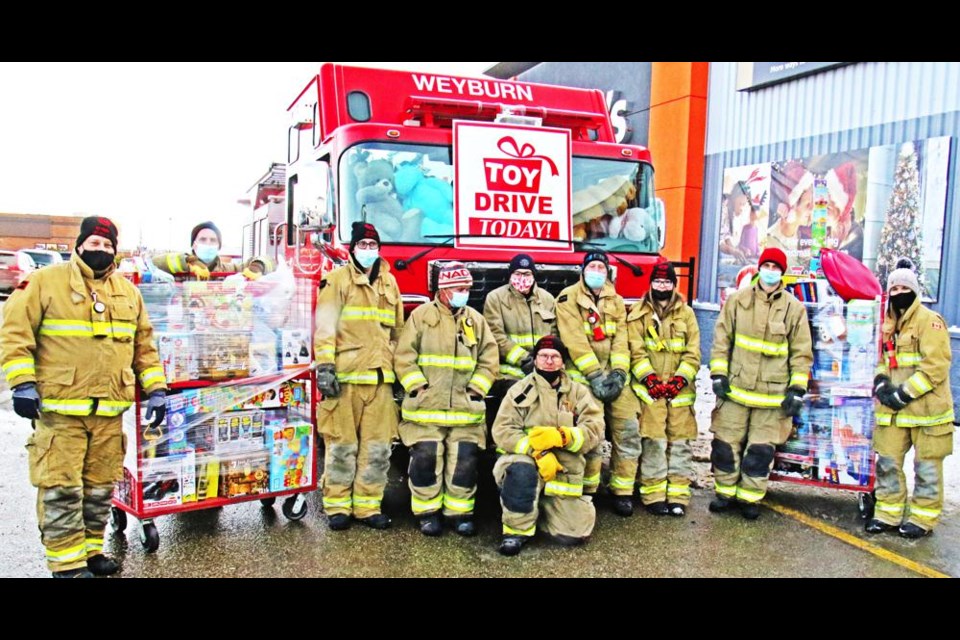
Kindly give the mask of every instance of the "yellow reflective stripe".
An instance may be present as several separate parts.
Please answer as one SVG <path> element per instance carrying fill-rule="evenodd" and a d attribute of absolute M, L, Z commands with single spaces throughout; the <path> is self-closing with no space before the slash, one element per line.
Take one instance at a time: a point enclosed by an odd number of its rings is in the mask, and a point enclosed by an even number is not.
<path fill-rule="evenodd" d="M 85 546 L 88 551 L 92 550 L 95 551 L 102 551 L 103 545 L 103 538 L 85 538 Z"/>
<path fill-rule="evenodd" d="M 617 329 L 617 323 L 609 321 L 604 323 L 604 328 L 605 332 L 608 336 L 612 336 L 616 335 Z"/>
<path fill-rule="evenodd" d="M 630 360 L 628 354 L 615 353 L 610 355 L 609 363 L 612 369 L 618 369 L 629 370 Z"/>
<path fill-rule="evenodd" d="M 953 422 L 955 418 L 953 409 L 952 408 L 942 413 L 932 416 L 920 416 L 905 414 L 901 412 L 897 414 L 896 426 L 905 427 L 931 426 Z M 877 416 L 877 424 L 886 425 L 892 424 L 892 414 L 880 413 Z"/>
<path fill-rule="evenodd" d="M 378 384 L 380 380 L 380 376 L 376 370 L 366 370 L 364 371 L 342 373 L 337 373 L 336 377 L 340 381 L 352 384 Z M 392 370 L 382 371 L 383 383 L 391 383 L 395 381 L 395 375 Z"/>
<path fill-rule="evenodd" d="M 633 375 L 639 380 L 645 377 L 653 370 L 652 364 L 648 358 L 644 358 L 634 363 L 632 370 Z"/>
<path fill-rule="evenodd" d="M 500 447 L 496 447 L 495 449 L 496 453 L 503 455 L 507 454 L 507 451 L 503 449 Z"/>
<path fill-rule="evenodd" d="M 932 391 L 933 387 L 926 375 L 921 371 L 916 371 L 907 381 L 917 392 L 914 397 L 918 397 L 930 391 Z"/>
<path fill-rule="evenodd" d="M 686 343 L 684 338 L 674 338 L 666 340 L 666 345 L 668 350 L 674 352 L 680 352 L 684 351 L 686 347 Z"/>
<path fill-rule="evenodd" d="M 610 486 L 615 488 L 622 489 L 633 489 L 635 482 L 635 478 L 629 477 L 622 477 L 613 475 L 615 476 L 611 476 L 610 482 Z"/>
<path fill-rule="evenodd" d="M 529 437 L 525 436 L 519 440 L 517 444 L 514 449 L 514 453 L 519 454 L 530 454 L 533 450 L 529 442 Z"/>
<path fill-rule="evenodd" d="M 334 357 L 336 352 L 335 346 L 331 345 L 325 345 L 320 347 L 317 351 L 317 355 L 318 359 L 321 357 Z"/>
<path fill-rule="evenodd" d="M 8 361 L 2 367 L 6 375 L 8 382 L 12 382 L 16 378 L 22 376 L 31 375 L 35 376 L 35 362 L 33 358 L 22 358 Z"/>
<path fill-rule="evenodd" d="M 594 487 L 599 486 L 601 477 L 600 472 L 592 476 L 585 476 L 583 480 L 583 485 L 589 487 Z"/>
<path fill-rule="evenodd" d="M 923 359 L 921 354 L 917 352 L 898 352 L 896 355 L 897 362 L 899 366 L 915 366 L 921 363 Z"/>
<path fill-rule="evenodd" d="M 691 491 L 689 485 L 678 485 L 670 483 L 667 489 L 667 496 L 691 497 Z"/>
<path fill-rule="evenodd" d="M 151 367 L 142 371 L 140 374 L 141 387 L 148 388 L 158 382 L 165 384 L 166 381 L 164 371 L 162 367 Z"/>
<path fill-rule="evenodd" d="M 724 485 L 716 482 L 715 487 L 715 492 L 719 495 L 727 497 L 735 497 L 737 492 L 737 487 L 734 485 Z"/>
<path fill-rule="evenodd" d="M 380 506 L 382 501 L 381 498 L 373 497 L 358 496 L 354 495 L 353 498 L 353 502 L 354 506 L 372 507 L 376 508 Z"/>
<path fill-rule="evenodd" d="M 688 382 L 692 382 L 696 378 L 697 372 L 693 365 L 687 362 L 682 362 L 677 369 L 676 374 L 680 376 L 685 378 Z"/>
<path fill-rule="evenodd" d="M 789 346 L 787 342 L 775 343 L 737 333 L 735 335 L 734 344 L 748 351 L 760 353 L 764 355 L 777 357 L 787 355 Z"/>
<path fill-rule="evenodd" d="M 807 386 L 809 381 L 809 377 L 807 374 L 799 373 L 795 373 L 791 375 L 789 382 L 789 386 L 799 386 L 805 389 Z"/>
<path fill-rule="evenodd" d="M 572 436 L 572 441 L 565 447 L 568 451 L 576 453 L 582 448 L 585 440 L 582 429 L 578 427 L 572 427 L 570 429 Z"/>
<path fill-rule="evenodd" d="M 353 502 L 351 496 L 341 498 L 333 498 L 323 497 L 323 506 L 326 508 L 350 508 Z"/>
<path fill-rule="evenodd" d="M 402 412 L 402 418 L 413 422 L 426 423 L 433 423 L 445 425 L 458 425 L 473 424 L 482 420 L 485 414 L 481 413 L 473 413 L 452 411 L 436 410 L 429 410 L 409 411 L 404 409 Z"/>
<path fill-rule="evenodd" d="M 512 376 L 520 378 L 524 377 L 525 374 L 523 372 L 520 368 L 515 367 L 505 364 L 501 364 L 499 370 L 502 375 L 508 376 Z"/>
<path fill-rule="evenodd" d="M 400 382 L 404 389 L 408 391 L 422 384 L 426 384 L 427 380 L 421 371 L 413 371 L 400 378 Z"/>
<path fill-rule="evenodd" d="M 471 357 L 459 357 L 429 354 L 418 355 L 417 364 L 422 367 L 427 366 L 446 368 L 452 368 L 462 370 L 471 370 L 475 368 L 477 364 L 477 360 Z"/>
<path fill-rule="evenodd" d="M 694 393 L 685 393 L 680 395 L 669 401 L 670 405 L 673 407 L 679 407 L 690 406 L 694 404 L 696 397 Z"/>
<path fill-rule="evenodd" d="M 653 339 L 649 337 L 645 337 L 645 345 L 647 349 L 658 352 L 665 349 L 664 345 L 660 342 Z"/>
<path fill-rule="evenodd" d="M 99 400 L 96 415 L 101 416 L 116 416 L 121 414 L 129 408 L 132 404 L 132 402 L 119 401 Z"/>
<path fill-rule="evenodd" d="M 505 358 L 506 362 L 510 364 L 516 364 L 523 359 L 528 355 L 528 351 L 519 345 L 515 345 L 507 354 Z"/>
<path fill-rule="evenodd" d="M 654 402 L 653 398 L 649 394 L 646 388 L 642 383 L 636 383 L 631 385 L 631 387 L 637 396 L 646 404 L 653 404 Z"/>
<path fill-rule="evenodd" d="M 528 537 L 535 535 L 536 529 L 536 525 L 535 525 L 528 529 L 522 530 L 513 528 L 503 523 L 503 531 L 502 529 L 504 535 L 516 535 Z"/>
<path fill-rule="evenodd" d="M 43 320 L 39 332 L 41 335 L 62 336 L 68 336 L 93 337 L 93 323 L 84 321 L 52 320 Z"/>
<path fill-rule="evenodd" d="M 429 511 L 438 511 L 443 505 L 443 495 L 442 493 L 435 498 L 431 498 L 430 500 L 421 500 L 414 496 L 410 496 L 410 506 L 415 514 L 421 513 L 425 513 Z"/>
<path fill-rule="evenodd" d="M 780 395 L 773 395 L 750 392 L 736 386 L 732 386 L 728 395 L 732 399 L 746 406 L 764 408 L 768 408 L 779 407 L 786 396 Z"/>
<path fill-rule="evenodd" d="M 592 327 L 587 321 L 583 321 L 583 326 L 584 330 L 587 335 L 592 335 L 593 332 Z"/>
<path fill-rule="evenodd" d="M 876 510 L 898 516 L 902 515 L 905 507 L 905 503 L 891 503 L 880 501 L 878 500 L 875 504 Z"/>
<path fill-rule="evenodd" d="M 935 509 L 919 507 L 912 504 L 910 506 L 910 515 L 932 520 L 939 518 L 942 512 L 942 509 Z"/>
<path fill-rule="evenodd" d="M 533 346 L 537 340 L 541 337 L 531 333 L 529 334 L 508 334 L 508 339 L 518 345 L 526 347 L 527 346 Z"/>
<path fill-rule="evenodd" d="M 737 487 L 736 494 L 737 499 L 746 502 L 752 503 L 759 502 L 765 496 L 765 491 L 759 491 L 747 489 L 741 487 Z"/>
<path fill-rule="evenodd" d="M 83 558 L 86 556 L 86 548 L 85 544 L 80 544 L 60 551 L 56 551 L 48 549 L 46 551 L 46 557 L 50 560 L 61 562 L 68 562 L 72 560 Z"/>
<path fill-rule="evenodd" d="M 103 323 L 101 324 L 106 325 L 105 330 L 100 333 L 108 331 L 107 327 L 112 328 L 113 335 L 130 336 L 134 336 L 137 328 L 135 324 L 115 321 L 111 323 Z M 96 329 L 100 323 L 94 323 L 94 328 Z"/>
<path fill-rule="evenodd" d="M 641 495 L 649 495 L 649 494 L 665 492 L 667 489 L 668 483 L 666 479 L 653 485 L 641 485 L 639 489 Z"/>
<path fill-rule="evenodd" d="M 80 400 L 58 399 L 41 399 L 41 410 L 45 411 L 58 413 L 66 415 L 89 415 L 92 408 L 92 400 L 88 399 Z"/>
<path fill-rule="evenodd" d="M 727 359 L 715 359 L 710 361 L 710 370 L 712 374 L 727 374 L 728 372 L 729 363 Z"/>
<path fill-rule="evenodd" d="M 173 274 L 181 273 L 187 271 L 187 266 L 185 258 L 181 254 L 171 253 L 167 255 L 166 260 L 169 271 Z"/>
<path fill-rule="evenodd" d="M 600 365 L 598 358 L 594 353 L 590 352 L 574 360 L 574 364 L 581 372 L 588 368 Z"/>
<path fill-rule="evenodd" d="M 396 319 L 396 312 L 391 309 L 383 309 L 375 307 L 346 306 L 342 308 L 340 319 L 347 320 L 374 321 L 391 326 L 395 325 Z"/>
<path fill-rule="evenodd" d="M 583 485 L 579 484 L 565 483 L 557 481 L 545 482 L 544 493 L 550 495 L 568 497 L 580 497 L 583 493 Z"/>
<path fill-rule="evenodd" d="M 489 392 L 493 382 L 489 377 L 480 373 L 475 373 L 471 378 L 468 384 L 473 386 L 480 390 L 485 394 Z"/>
<path fill-rule="evenodd" d="M 566 369 L 565 371 L 568 376 L 573 380 L 582 384 L 588 384 L 587 380 L 579 371 L 571 369 Z"/>
<path fill-rule="evenodd" d="M 443 496 L 443 506 L 448 509 L 462 513 L 469 513 L 474 510 L 475 500 L 473 498 L 466 500 L 455 498 L 445 494 Z"/>

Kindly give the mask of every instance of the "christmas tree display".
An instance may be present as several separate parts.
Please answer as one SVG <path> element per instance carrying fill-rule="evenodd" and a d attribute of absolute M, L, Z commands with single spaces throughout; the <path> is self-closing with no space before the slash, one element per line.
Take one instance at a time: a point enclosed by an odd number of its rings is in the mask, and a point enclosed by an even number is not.
<path fill-rule="evenodd" d="M 876 266 L 876 274 L 885 291 L 889 272 L 895 269 L 898 258 L 907 257 L 914 263 L 923 296 L 927 296 L 927 287 L 925 275 L 923 256 L 922 220 L 919 205 L 919 175 L 917 167 L 917 154 L 913 143 L 907 143 L 902 146 L 897 162 L 893 189 L 880 236 Z"/>

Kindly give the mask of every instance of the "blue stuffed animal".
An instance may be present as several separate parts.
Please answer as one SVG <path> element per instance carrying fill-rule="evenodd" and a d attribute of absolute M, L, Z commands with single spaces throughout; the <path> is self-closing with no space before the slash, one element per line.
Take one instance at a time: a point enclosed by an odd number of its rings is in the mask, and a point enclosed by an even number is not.
<path fill-rule="evenodd" d="M 425 175 L 421 165 L 414 163 L 403 163 L 396 168 L 394 179 L 396 192 L 400 199 L 406 213 L 404 218 L 414 210 L 418 210 L 422 215 L 419 232 L 421 236 L 434 235 L 454 235 L 453 204 L 453 186 L 443 180 Z"/>

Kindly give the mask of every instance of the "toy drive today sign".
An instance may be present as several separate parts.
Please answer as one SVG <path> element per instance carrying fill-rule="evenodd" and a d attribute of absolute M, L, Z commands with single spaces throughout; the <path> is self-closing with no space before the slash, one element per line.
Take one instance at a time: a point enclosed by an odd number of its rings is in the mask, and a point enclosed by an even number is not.
<path fill-rule="evenodd" d="M 485 123 L 454 122 L 457 247 L 477 247 L 515 251 L 519 248 L 531 250 L 572 251 L 571 238 L 571 139 L 569 130 L 501 125 Z"/>

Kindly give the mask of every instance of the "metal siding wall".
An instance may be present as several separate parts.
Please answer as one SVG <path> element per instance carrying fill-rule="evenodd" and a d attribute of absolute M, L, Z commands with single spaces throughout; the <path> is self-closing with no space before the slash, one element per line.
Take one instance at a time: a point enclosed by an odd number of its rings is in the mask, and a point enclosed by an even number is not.
<path fill-rule="evenodd" d="M 711 63 L 703 202 L 704 216 L 697 300 L 717 303 L 716 276 L 716 256 L 723 169 L 749 164 L 834 153 L 939 136 L 952 136 L 942 257 L 940 301 L 932 307 L 944 315 L 950 325 L 960 325 L 960 297 L 950 293 L 960 290 L 960 205 L 956 185 L 960 183 L 957 160 L 960 131 L 960 63 L 857 63 L 751 92 L 736 91 L 736 63 Z"/>

